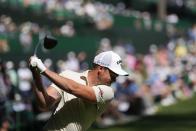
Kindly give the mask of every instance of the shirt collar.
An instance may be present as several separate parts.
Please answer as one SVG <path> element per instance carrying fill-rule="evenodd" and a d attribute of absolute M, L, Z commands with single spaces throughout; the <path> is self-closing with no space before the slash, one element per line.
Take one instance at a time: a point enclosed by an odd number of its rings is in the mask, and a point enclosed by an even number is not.
<path fill-rule="evenodd" d="M 89 70 L 85 70 L 87 71 L 82 72 L 80 78 L 85 81 L 86 85 L 88 85 L 88 74 Z"/>

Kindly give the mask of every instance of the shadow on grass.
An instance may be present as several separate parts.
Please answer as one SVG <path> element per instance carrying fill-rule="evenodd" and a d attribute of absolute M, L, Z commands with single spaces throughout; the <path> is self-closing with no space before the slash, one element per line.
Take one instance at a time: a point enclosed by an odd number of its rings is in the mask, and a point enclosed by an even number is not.
<path fill-rule="evenodd" d="M 158 130 L 173 131 L 191 131 L 196 130 L 196 112 L 192 112 L 194 113 L 186 114 L 157 114 L 159 115 L 145 117 L 140 120 L 133 122 L 118 126 L 113 127 L 113 128 L 118 127 L 118 128 L 121 127 L 125 129 L 130 129 L 130 131 L 132 130 L 139 131 L 154 131 Z"/>
<path fill-rule="evenodd" d="M 115 126 L 102 129 L 95 128 L 97 129 L 88 131 L 196 131 L 196 111 L 188 114 L 159 114 L 152 116 L 144 117 L 139 120 L 125 124 L 121 125 L 117 125 Z"/>

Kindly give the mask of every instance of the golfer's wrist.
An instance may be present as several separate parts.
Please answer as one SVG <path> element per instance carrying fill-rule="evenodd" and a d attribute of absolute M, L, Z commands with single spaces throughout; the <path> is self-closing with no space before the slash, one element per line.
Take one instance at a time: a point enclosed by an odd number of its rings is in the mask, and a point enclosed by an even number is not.
<path fill-rule="evenodd" d="M 40 72 L 40 74 L 43 74 L 46 70 L 47 69 L 44 65 L 43 67 L 39 68 Z"/>

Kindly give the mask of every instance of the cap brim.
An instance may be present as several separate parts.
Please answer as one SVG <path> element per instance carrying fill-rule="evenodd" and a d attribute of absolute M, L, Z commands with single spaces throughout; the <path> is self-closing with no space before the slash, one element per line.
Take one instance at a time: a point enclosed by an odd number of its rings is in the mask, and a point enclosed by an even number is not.
<path fill-rule="evenodd" d="M 123 69 L 117 68 L 119 69 L 114 69 L 110 68 L 110 70 L 117 74 L 121 76 L 128 76 L 129 74 L 125 71 Z"/>

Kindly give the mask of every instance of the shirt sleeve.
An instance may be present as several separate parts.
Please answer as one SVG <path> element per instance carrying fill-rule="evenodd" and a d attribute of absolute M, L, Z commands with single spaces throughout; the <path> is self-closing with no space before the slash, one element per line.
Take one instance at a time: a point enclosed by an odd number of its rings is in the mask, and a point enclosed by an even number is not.
<path fill-rule="evenodd" d="M 62 92 L 63 92 L 60 88 L 53 83 L 50 85 L 50 86 L 56 89 L 58 93 L 62 96 Z"/>
<path fill-rule="evenodd" d="M 56 89 L 58 93 L 62 96 L 63 94 L 63 90 L 59 88 L 56 84 L 52 83 L 50 86 Z M 64 71 L 59 74 L 59 75 L 64 77 L 65 76 L 67 71 Z"/>
<path fill-rule="evenodd" d="M 98 86 L 93 86 L 93 89 L 95 93 L 97 101 L 97 103 L 104 103 L 113 99 L 114 97 L 114 91 L 111 87 L 104 85 L 96 85 Z"/>

